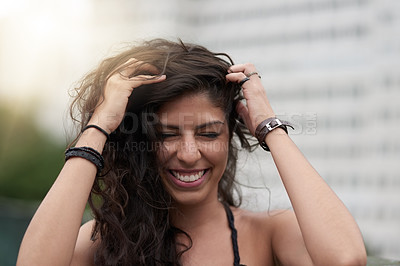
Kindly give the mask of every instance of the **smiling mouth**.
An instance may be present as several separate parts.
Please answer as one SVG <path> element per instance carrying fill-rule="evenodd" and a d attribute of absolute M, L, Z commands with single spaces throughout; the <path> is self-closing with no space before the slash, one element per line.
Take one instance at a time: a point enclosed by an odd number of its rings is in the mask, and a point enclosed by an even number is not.
<path fill-rule="evenodd" d="M 195 172 L 188 173 L 171 170 L 170 169 L 170 173 L 177 179 L 183 182 L 188 183 L 196 181 L 200 179 L 206 173 L 207 169 L 203 170 L 202 170 Z"/>

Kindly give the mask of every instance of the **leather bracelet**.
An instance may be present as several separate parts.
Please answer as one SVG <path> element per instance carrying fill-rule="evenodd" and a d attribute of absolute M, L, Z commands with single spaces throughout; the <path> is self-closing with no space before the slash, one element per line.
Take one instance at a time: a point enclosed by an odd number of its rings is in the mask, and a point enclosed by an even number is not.
<path fill-rule="evenodd" d="M 94 128 L 98 130 L 104 134 L 106 137 L 108 141 L 110 137 L 109 135 L 105 130 L 98 126 L 93 124 L 91 124 L 86 126 L 82 129 L 81 133 L 82 132 L 83 132 L 89 128 Z"/>
<path fill-rule="evenodd" d="M 67 149 L 65 153 L 65 161 L 66 161 L 72 157 L 80 157 L 85 159 L 91 162 L 95 165 L 97 169 L 97 173 L 100 173 L 104 166 L 104 159 L 100 153 L 94 149 L 90 147 L 74 147 Z"/>
<path fill-rule="evenodd" d="M 287 126 L 293 129 L 294 129 L 292 125 L 289 122 L 283 121 L 275 117 L 271 117 L 261 122 L 257 127 L 255 131 L 255 136 L 259 142 L 260 146 L 267 151 L 271 151 L 265 142 L 265 138 L 269 132 L 270 132 L 277 128 L 281 128 L 288 134 Z"/>

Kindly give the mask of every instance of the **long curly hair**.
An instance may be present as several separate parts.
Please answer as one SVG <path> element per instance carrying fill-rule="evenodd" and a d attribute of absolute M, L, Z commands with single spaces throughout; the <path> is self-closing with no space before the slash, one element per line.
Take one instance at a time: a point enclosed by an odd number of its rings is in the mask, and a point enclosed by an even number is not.
<path fill-rule="evenodd" d="M 171 224 L 169 213 L 173 205 L 173 200 L 164 187 L 158 172 L 159 167 L 156 156 L 161 141 L 156 130 L 157 119 L 155 115 L 163 104 L 186 94 L 205 93 L 214 104 L 225 112 L 230 134 L 228 164 L 218 186 L 218 195 L 221 202 L 234 206 L 241 205 L 241 193 L 235 182 L 236 165 L 238 149 L 243 148 L 250 150 L 253 145 L 249 142 L 250 134 L 236 111 L 236 104 L 241 100 L 239 84 L 233 83 L 226 83 L 226 76 L 228 69 L 233 63 L 230 57 L 223 53 L 213 53 L 199 45 L 155 39 L 130 48 L 120 54 L 104 60 L 96 69 L 85 76 L 79 84 L 70 111 L 73 120 L 80 123 L 80 129 L 86 126 L 102 95 L 107 78 L 119 70 L 118 67 L 131 58 L 153 65 L 158 69 L 160 74 L 166 74 L 167 79 L 163 82 L 142 86 L 135 88 L 129 100 L 123 121 L 106 143 L 103 153 L 105 168 L 94 184 L 89 199 L 89 203 L 95 219 L 95 224 L 92 239 L 100 239 L 94 258 L 96 265 L 180 265 L 180 256 L 191 247 L 191 243 L 182 251 L 178 252 L 176 247 L 183 244 L 177 242 L 177 234 L 183 234 L 191 241 L 190 235 Z M 131 75 L 146 74 L 139 67 L 137 72 Z"/>

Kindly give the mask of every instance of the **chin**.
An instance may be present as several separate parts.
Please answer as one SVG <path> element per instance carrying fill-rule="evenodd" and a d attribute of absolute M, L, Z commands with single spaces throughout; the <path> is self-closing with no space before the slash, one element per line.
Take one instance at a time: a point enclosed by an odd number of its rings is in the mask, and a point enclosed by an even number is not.
<path fill-rule="evenodd" d="M 170 193 L 173 199 L 175 204 L 182 206 L 193 206 L 203 204 L 210 200 L 212 197 L 213 199 L 212 195 L 203 195 L 206 194 L 199 191 L 193 192 L 195 191 L 179 192 L 174 192 L 170 191 Z M 215 197 L 217 200 L 217 193 L 215 193 Z"/>

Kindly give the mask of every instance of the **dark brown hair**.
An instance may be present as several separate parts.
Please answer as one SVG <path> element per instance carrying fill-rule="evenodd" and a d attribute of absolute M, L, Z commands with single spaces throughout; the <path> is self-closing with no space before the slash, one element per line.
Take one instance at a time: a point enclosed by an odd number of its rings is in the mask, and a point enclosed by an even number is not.
<path fill-rule="evenodd" d="M 218 186 L 219 200 L 233 206 L 239 206 L 241 202 L 240 192 L 235 183 L 236 164 L 238 147 L 250 149 L 248 138 L 250 134 L 237 114 L 235 106 L 241 100 L 239 84 L 226 82 L 227 69 L 234 63 L 227 54 L 213 53 L 199 45 L 156 39 L 131 48 L 116 56 L 104 60 L 99 67 L 85 77 L 76 91 L 77 95 L 71 107 L 71 115 L 75 121 L 79 121 L 81 129 L 87 124 L 102 94 L 107 78 L 118 70 L 119 66 L 131 58 L 148 63 L 156 67 L 161 74 L 166 74 L 167 79 L 162 82 L 138 87 L 133 92 L 129 100 L 125 116 L 120 126 L 112 134 L 104 149 L 105 167 L 100 178 L 96 179 L 89 201 L 96 222 L 93 237 L 100 239 L 95 258 L 95 265 L 180 265 L 179 260 L 181 253 L 176 251 L 176 234 L 185 234 L 190 240 L 190 236 L 170 223 L 169 212 L 172 207 L 172 199 L 163 186 L 158 170 L 156 155 L 160 139 L 155 128 L 157 111 L 163 104 L 186 94 L 206 94 L 213 103 L 224 111 L 228 122 L 230 135 L 228 165 Z M 131 75 L 145 74 L 139 71 Z"/>

